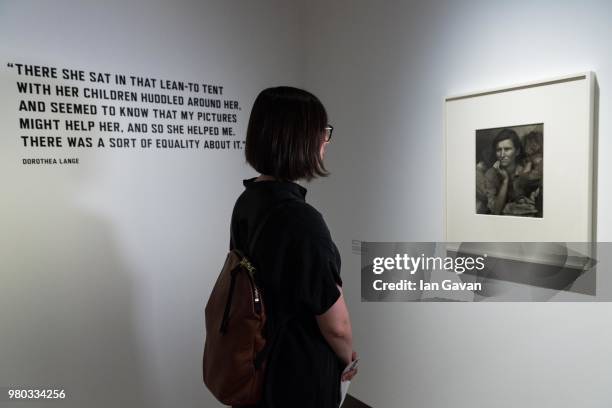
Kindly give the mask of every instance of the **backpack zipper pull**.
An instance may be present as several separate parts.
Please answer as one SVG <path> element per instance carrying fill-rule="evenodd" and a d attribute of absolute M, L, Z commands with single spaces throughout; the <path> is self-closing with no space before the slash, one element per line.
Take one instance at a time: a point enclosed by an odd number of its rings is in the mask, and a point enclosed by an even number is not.
<path fill-rule="evenodd" d="M 261 304 L 260 299 L 259 292 L 256 286 L 254 285 L 253 284 L 254 294 L 254 305 L 256 313 L 261 313 Z"/>
<path fill-rule="evenodd" d="M 240 263 L 240 265 L 244 267 L 247 271 L 253 288 L 253 292 L 254 308 L 257 314 L 261 313 L 261 301 L 259 291 L 256 286 L 254 276 L 256 268 L 250 263 L 246 257 L 243 257 Z"/>

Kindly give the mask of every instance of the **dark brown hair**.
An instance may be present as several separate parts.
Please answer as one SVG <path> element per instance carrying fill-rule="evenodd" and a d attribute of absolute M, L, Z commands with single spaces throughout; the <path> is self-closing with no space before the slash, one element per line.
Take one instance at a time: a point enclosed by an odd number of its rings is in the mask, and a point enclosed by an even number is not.
<path fill-rule="evenodd" d="M 327 113 L 319 99 L 307 91 L 292 87 L 282 86 L 263 90 L 257 97 L 252 108 L 247 130 L 245 153 L 247 162 L 259 173 L 272 176 L 280 180 L 291 181 L 302 179 L 310 180 L 316 177 L 328 175 L 320 156 L 320 151 L 324 129 L 327 125 Z"/>

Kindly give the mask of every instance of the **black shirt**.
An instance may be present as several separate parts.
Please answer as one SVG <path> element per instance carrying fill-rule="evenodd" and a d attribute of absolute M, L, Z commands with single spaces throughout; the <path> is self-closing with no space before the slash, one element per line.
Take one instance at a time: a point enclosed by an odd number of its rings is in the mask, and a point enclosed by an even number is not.
<path fill-rule="evenodd" d="M 341 286 L 339 252 L 320 213 L 305 201 L 306 189 L 294 182 L 270 181 L 257 181 L 253 178 L 242 182 L 246 188 L 237 200 L 232 214 L 230 250 L 236 248 L 249 255 L 256 268 L 256 281 L 262 291 L 267 315 L 266 338 L 273 338 L 273 333 L 279 333 L 269 355 L 266 375 L 263 406 L 267 408 L 306 407 L 338 408 L 340 377 L 343 364 L 321 334 L 315 316 L 324 313 L 336 302 L 340 295 L 337 285 Z M 273 209 L 257 240 L 252 254 L 248 253 L 254 233 L 265 214 Z"/>

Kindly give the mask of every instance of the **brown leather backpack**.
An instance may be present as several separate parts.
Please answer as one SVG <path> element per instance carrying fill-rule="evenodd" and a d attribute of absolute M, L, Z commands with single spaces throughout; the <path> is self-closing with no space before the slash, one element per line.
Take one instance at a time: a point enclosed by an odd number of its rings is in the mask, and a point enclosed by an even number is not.
<path fill-rule="evenodd" d="M 263 385 L 267 356 L 271 344 L 266 342 L 263 332 L 266 321 L 266 313 L 261 290 L 255 283 L 255 268 L 250 261 L 241 251 L 234 249 L 229 252 L 206 306 L 205 311 L 206 336 L 203 360 L 203 379 L 207 387 L 220 402 L 227 405 L 248 405 L 255 404 L 261 400 L 263 392 Z M 270 215 L 279 204 L 267 213 L 255 232 L 249 249 L 252 254 L 257 239 Z"/>

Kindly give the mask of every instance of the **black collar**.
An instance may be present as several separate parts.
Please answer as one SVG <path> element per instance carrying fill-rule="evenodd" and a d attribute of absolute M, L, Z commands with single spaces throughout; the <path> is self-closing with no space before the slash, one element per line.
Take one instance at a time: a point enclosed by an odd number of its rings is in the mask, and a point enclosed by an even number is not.
<path fill-rule="evenodd" d="M 300 185 L 294 182 L 289 181 L 269 180 L 255 181 L 256 177 L 249 179 L 243 180 L 243 185 L 247 188 L 262 188 L 278 190 L 287 192 L 299 199 L 304 200 L 307 192 L 307 189 Z"/>

